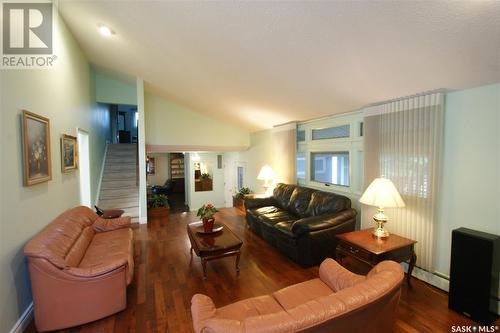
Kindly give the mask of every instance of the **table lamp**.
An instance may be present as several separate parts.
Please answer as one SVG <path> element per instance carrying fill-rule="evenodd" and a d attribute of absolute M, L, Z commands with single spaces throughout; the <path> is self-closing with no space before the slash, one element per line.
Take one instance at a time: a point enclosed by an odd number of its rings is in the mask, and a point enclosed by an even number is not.
<path fill-rule="evenodd" d="M 264 180 L 264 186 L 266 195 L 271 184 L 270 183 L 274 178 L 274 174 L 272 168 L 268 165 L 264 165 L 261 169 L 257 177 L 258 180 Z"/>
<path fill-rule="evenodd" d="M 405 204 L 396 188 L 390 179 L 384 178 L 376 178 L 368 187 L 363 194 L 359 201 L 364 204 L 378 207 L 378 212 L 373 217 L 377 225 L 373 232 L 373 235 L 379 238 L 384 238 L 389 236 L 389 232 L 384 228 L 384 224 L 388 221 L 388 219 L 384 212 L 384 208 L 391 207 L 405 207 Z"/>

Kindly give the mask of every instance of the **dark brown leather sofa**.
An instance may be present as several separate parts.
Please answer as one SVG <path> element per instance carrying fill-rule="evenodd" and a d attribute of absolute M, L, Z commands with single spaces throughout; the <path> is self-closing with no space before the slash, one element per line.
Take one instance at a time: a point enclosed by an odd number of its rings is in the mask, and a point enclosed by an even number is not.
<path fill-rule="evenodd" d="M 102 219 L 88 207 L 79 206 L 64 212 L 27 243 L 23 251 L 27 257 L 32 289 L 36 327 L 39 332 L 49 331 L 78 325 L 102 318 L 125 309 L 126 305 L 126 288 L 132 281 L 134 268 L 133 253 L 133 236 L 130 216 L 111 219 Z"/>
<path fill-rule="evenodd" d="M 344 196 L 289 184 L 278 184 L 275 188 L 272 196 L 263 198 L 249 196 L 245 197 L 245 204 L 247 224 L 250 229 L 292 260 L 305 267 L 317 265 L 328 257 L 335 258 L 335 250 L 337 243 L 335 235 L 355 230 L 356 210 L 352 209 L 350 199 Z"/>

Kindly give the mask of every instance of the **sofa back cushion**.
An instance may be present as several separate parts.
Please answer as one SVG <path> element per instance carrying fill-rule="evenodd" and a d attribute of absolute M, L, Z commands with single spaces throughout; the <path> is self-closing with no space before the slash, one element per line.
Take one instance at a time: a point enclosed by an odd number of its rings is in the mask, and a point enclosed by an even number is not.
<path fill-rule="evenodd" d="M 297 186 L 292 193 L 289 204 L 289 210 L 294 214 L 302 218 L 306 216 L 307 209 L 308 209 L 312 194 L 314 190 L 308 188 L 302 187 Z"/>
<path fill-rule="evenodd" d="M 280 184 L 277 184 L 273 192 L 273 196 L 275 200 L 278 207 L 285 210 L 288 210 L 290 202 L 290 198 L 293 192 L 297 186 L 296 185 L 279 183 Z"/>
<path fill-rule="evenodd" d="M 329 193 L 321 191 L 314 191 L 311 196 L 310 202 L 305 214 L 309 217 L 312 216 L 318 216 L 328 214 L 334 214 L 342 211 L 347 209 L 351 207 L 351 200 L 344 196 L 333 193 Z"/>
<path fill-rule="evenodd" d="M 79 206 L 65 212 L 58 217 L 27 243 L 24 249 L 25 255 L 30 257 L 43 258 L 49 261 L 57 267 L 62 268 L 75 264 L 77 265 L 83 255 L 93 236 L 93 229 L 89 228 L 98 217 L 89 207 Z M 75 247 L 74 251 L 71 250 Z"/>

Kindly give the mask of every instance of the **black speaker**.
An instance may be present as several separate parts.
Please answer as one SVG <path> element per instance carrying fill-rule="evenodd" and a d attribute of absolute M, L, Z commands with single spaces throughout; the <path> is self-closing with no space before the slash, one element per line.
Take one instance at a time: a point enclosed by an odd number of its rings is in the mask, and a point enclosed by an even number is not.
<path fill-rule="evenodd" d="M 500 260 L 499 252 L 500 248 L 500 236 L 495 235 L 464 228 L 460 228 L 452 231 L 452 241 L 450 275 L 449 300 L 448 307 L 451 309 L 471 317 L 475 321 L 484 325 L 490 324 L 494 320 L 494 316 L 490 309 L 493 310 L 493 306 L 498 302 L 499 282 L 499 276 L 498 276 Z"/>

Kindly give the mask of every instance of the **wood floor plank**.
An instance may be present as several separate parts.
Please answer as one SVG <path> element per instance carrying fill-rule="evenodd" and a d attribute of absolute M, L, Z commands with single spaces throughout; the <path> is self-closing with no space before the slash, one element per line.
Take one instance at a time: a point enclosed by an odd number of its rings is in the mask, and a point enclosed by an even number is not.
<path fill-rule="evenodd" d="M 207 263 L 208 279 L 204 281 L 200 259 L 195 255 L 191 256 L 189 249 L 190 245 L 186 232 L 186 224 L 197 220 L 195 213 L 175 213 L 166 218 L 149 220 L 148 225 L 142 225 L 134 230 L 134 257 L 135 263 L 134 280 L 127 290 L 127 309 L 117 314 L 98 321 L 60 332 L 71 333 L 98 332 L 109 333 L 113 332 L 150 333 L 162 332 L 181 333 L 193 332 L 191 321 L 190 302 L 193 295 L 200 292 L 211 297 L 218 308 L 242 299 L 271 293 L 281 288 L 313 278 L 318 277 L 318 266 L 304 269 L 288 259 L 246 228 L 244 215 L 237 209 L 230 208 L 220 210 L 217 216 L 227 224 L 243 241 L 240 265 L 240 274 L 236 275 L 233 256 Z M 447 304 L 448 298 L 446 293 L 413 278 L 411 289 L 404 283 L 396 323 L 396 332 L 401 333 L 430 332 L 451 332 L 451 325 L 475 325 L 473 321 L 448 309 Z M 32 323 L 25 332 L 30 333 L 37 332 Z M 500 325 L 500 320 L 496 320 L 496 325 Z"/>

